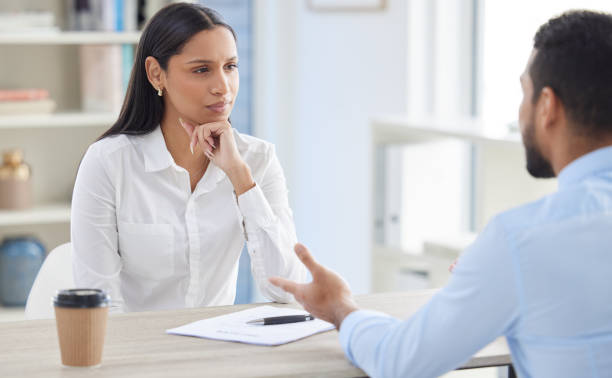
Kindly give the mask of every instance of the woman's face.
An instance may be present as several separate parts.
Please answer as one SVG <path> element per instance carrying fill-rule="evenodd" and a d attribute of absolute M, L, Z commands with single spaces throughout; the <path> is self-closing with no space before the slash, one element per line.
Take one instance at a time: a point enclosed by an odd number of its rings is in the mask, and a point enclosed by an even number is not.
<path fill-rule="evenodd" d="M 184 46 L 180 54 L 173 56 L 169 59 L 165 80 L 164 97 L 166 108 L 173 107 L 181 118 L 199 124 L 227 120 L 232 110 L 239 87 L 238 58 L 236 44 L 232 33 L 224 27 L 217 27 L 213 29 L 202 31 L 192 37 Z"/>

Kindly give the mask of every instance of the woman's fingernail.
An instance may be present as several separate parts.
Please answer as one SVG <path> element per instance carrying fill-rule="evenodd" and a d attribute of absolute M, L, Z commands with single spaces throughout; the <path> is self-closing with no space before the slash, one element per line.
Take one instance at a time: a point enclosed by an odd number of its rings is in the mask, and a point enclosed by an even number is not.
<path fill-rule="evenodd" d="M 194 153 L 193 144 L 194 143 L 190 142 L 190 150 L 193 156 Z"/>

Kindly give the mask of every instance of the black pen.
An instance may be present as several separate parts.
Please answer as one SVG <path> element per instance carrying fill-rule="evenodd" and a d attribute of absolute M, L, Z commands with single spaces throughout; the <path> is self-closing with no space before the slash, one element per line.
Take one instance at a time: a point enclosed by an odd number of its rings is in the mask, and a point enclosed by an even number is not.
<path fill-rule="evenodd" d="M 260 325 L 271 325 L 292 323 L 312 320 L 316 319 L 312 315 L 308 314 L 309 315 L 293 315 L 287 316 L 269 317 L 248 321 L 247 324 Z"/>

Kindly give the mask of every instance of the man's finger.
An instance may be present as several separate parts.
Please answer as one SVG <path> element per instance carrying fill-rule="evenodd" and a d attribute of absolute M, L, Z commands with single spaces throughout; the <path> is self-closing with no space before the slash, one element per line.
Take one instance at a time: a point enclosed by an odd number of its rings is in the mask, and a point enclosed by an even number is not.
<path fill-rule="evenodd" d="M 457 263 L 457 259 L 455 259 L 453 263 L 449 266 L 448 270 L 452 273 Z"/>
<path fill-rule="evenodd" d="M 297 255 L 302 262 L 313 275 L 320 270 L 320 266 L 315 260 L 307 248 L 307 247 L 300 243 L 297 243 L 294 248 Z"/>
<path fill-rule="evenodd" d="M 274 285 L 279 287 L 285 291 L 295 295 L 295 292 L 296 294 L 298 288 L 298 284 L 292 281 L 279 277 L 270 277 L 268 281 Z"/>

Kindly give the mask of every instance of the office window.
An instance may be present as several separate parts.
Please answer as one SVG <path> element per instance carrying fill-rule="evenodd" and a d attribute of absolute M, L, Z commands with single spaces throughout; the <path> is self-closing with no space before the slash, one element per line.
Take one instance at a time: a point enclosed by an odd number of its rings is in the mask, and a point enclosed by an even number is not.
<path fill-rule="evenodd" d="M 533 46 L 533 37 L 538 28 L 550 18 L 571 9 L 585 9 L 612 12 L 612 0 L 551 0 L 543 1 L 521 0 L 510 1 L 488 0 L 481 0 L 481 16 L 482 66 L 481 76 L 482 84 L 479 99 L 482 117 L 486 120 L 485 125 L 491 131 L 499 131 L 508 127 L 510 123 L 515 123 L 518 117 L 518 108 L 522 97 L 519 79 L 520 75 L 523 71 Z"/>

